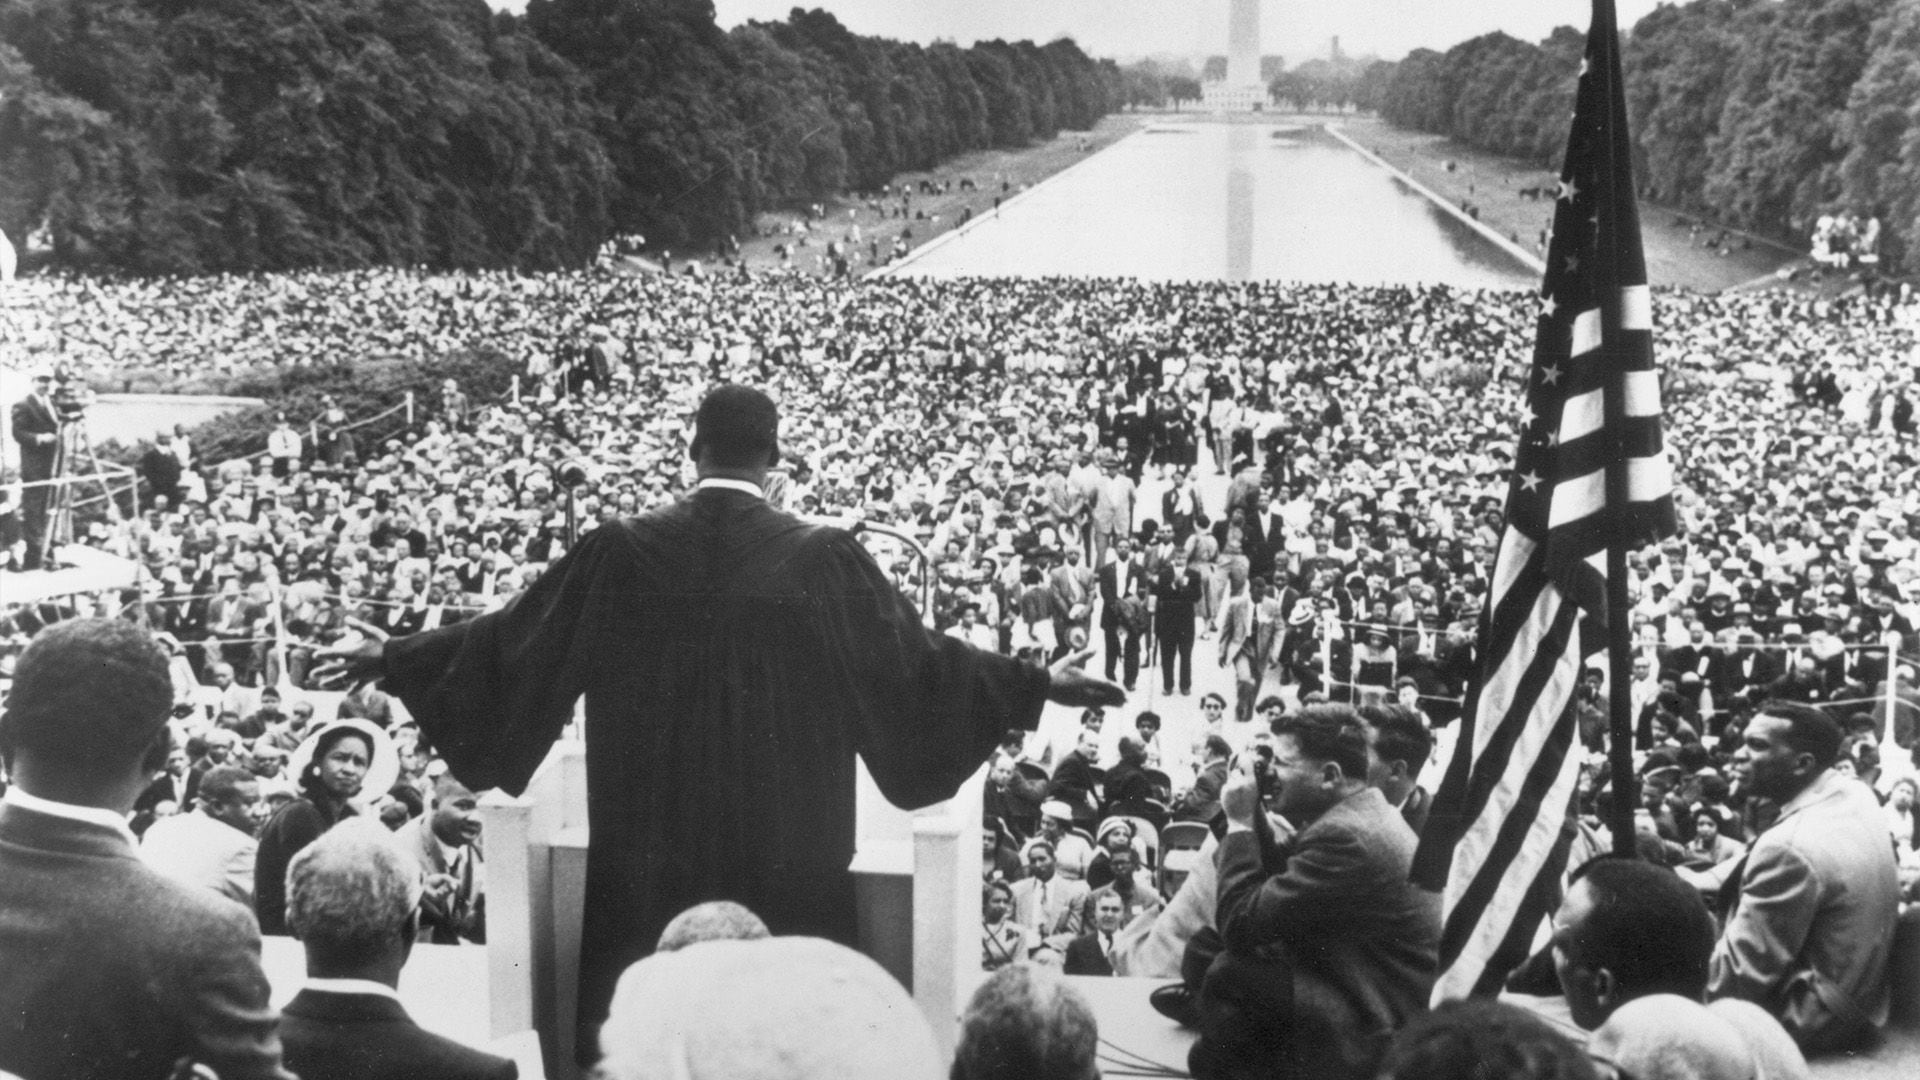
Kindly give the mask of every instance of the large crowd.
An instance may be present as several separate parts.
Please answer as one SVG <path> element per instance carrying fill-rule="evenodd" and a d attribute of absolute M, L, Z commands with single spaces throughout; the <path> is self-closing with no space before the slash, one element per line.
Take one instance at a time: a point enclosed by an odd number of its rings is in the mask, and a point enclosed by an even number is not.
<path fill-rule="evenodd" d="M 1532 295 L 1281 283 L 1162 284 L 1113 280 L 825 280 L 796 276 L 435 275 L 393 271 L 120 282 L 38 276 L 0 292 L 0 335 L 10 367 L 53 365 L 98 384 L 140 367 L 188 377 L 244 368 L 493 347 L 517 366 L 515 393 L 478 401 L 450 382 L 401 439 L 356 446 L 344 413 L 290 416 L 270 450 L 245 461 L 200 461 L 184 431 L 164 448 L 180 468 L 145 468 L 138 518 L 97 524 L 87 541 L 141 565 L 140 589 L 7 610 L 10 649 L 71 613 L 138 617 L 175 652 L 183 785 L 221 747 L 275 786 L 291 787 L 273 749 L 282 700 L 405 728 L 378 692 L 336 695 L 310 679 L 315 649 L 354 634 L 353 620 L 399 635 L 469 617 L 505 603 L 597 522 L 647 511 L 687 490 L 689 418 L 704 389 L 727 380 L 760 386 L 782 403 L 784 463 L 770 496 L 794 512 L 875 523 L 875 551 L 942 630 L 995 650 L 1048 660 L 1087 642 L 1144 711 L 1195 716 L 1174 735 L 1132 718 L 1070 748 L 1016 740 L 997 766 L 984 898 L 986 965 L 1073 961 L 1078 939 L 1132 926 L 1142 943 L 1178 900 L 1186 872 L 1157 834 L 1164 825 L 1213 820 L 1228 753 L 1267 740 L 1268 722 L 1316 702 L 1396 703 L 1420 718 L 1443 759 L 1476 658 L 1476 621 L 1489 584 L 1538 303 Z M 1681 534 L 1630 558 L 1636 656 L 1632 686 L 1582 688 L 1583 829 L 1602 826 L 1607 697 L 1630 694 L 1645 797 L 1643 850 L 1716 889 L 1774 810 L 1733 784 L 1729 766 L 1756 706 L 1775 698 L 1823 707 L 1846 734 L 1839 767 L 1877 787 L 1906 881 L 1917 875 L 1908 751 L 1920 711 L 1920 493 L 1913 378 L 1920 309 L 1889 298 L 1831 300 L 1770 291 L 1704 296 L 1659 291 L 1654 304 Z M 1039 865 L 1098 884 L 1072 913 L 1027 898 Z M 401 736 L 402 788 L 431 789 L 431 753 Z M 150 819 L 189 805 L 168 787 L 146 807 Z M 1075 971 L 1102 967 L 1081 942 Z"/>

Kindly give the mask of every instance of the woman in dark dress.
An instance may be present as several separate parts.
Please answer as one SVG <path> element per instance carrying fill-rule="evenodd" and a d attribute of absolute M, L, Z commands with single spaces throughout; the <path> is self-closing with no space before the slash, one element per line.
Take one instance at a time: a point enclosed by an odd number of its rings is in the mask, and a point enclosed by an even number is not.
<path fill-rule="evenodd" d="M 300 793 L 266 821 L 259 835 L 255 877 L 256 911 L 262 934 L 288 934 L 286 915 L 286 873 L 294 855 L 344 818 L 358 813 L 352 802 L 363 792 L 385 793 L 398 776 L 398 756 L 385 732 L 369 720 L 348 717 L 321 725 L 292 755 L 289 768 L 298 778 Z"/>

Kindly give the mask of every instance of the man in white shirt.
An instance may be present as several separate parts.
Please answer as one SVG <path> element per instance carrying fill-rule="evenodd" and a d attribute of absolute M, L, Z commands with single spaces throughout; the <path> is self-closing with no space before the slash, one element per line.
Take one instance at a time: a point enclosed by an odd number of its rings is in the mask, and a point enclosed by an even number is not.
<path fill-rule="evenodd" d="M 257 844 L 255 834 L 264 808 L 258 778 L 246 770 L 229 764 L 210 769 L 199 781 L 199 809 L 160 819 L 145 833 L 140 854 L 156 871 L 185 884 L 204 887 L 252 908 Z"/>
<path fill-rule="evenodd" d="M 276 426 L 270 431 L 267 441 L 267 451 L 272 464 L 272 475 L 278 478 L 288 477 L 294 472 L 301 455 L 301 442 L 299 434 L 293 430 L 284 413 L 277 413 Z"/>

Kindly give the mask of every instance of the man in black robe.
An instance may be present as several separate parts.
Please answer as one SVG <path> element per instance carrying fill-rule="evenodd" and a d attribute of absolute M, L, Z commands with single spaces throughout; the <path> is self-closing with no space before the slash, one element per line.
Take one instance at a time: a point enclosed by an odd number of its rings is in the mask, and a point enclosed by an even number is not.
<path fill-rule="evenodd" d="M 590 842 L 582 947 L 578 1048 L 590 1059 L 619 973 L 649 951 L 670 919 L 693 904 L 727 898 L 756 911 L 775 934 L 807 934 L 854 945 L 855 753 L 865 760 L 879 788 L 896 805 L 919 808 L 947 798 L 993 752 L 1009 728 L 1034 729 L 1046 700 L 1080 707 L 1122 703 L 1121 688 L 1084 673 L 1085 652 L 1047 669 L 988 652 L 929 630 L 852 533 L 803 523 L 764 502 L 766 471 L 779 460 L 776 408 L 764 393 L 722 385 L 700 407 L 691 451 L 701 480 L 694 494 L 661 511 L 600 526 L 503 610 L 438 631 L 327 650 L 317 677 L 383 678 L 467 787 L 521 793 L 585 693 Z"/>

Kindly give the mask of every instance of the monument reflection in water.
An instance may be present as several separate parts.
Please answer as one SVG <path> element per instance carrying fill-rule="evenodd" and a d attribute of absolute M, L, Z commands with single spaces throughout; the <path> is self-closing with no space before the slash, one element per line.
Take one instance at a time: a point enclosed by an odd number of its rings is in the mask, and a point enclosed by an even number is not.
<path fill-rule="evenodd" d="M 1460 287 L 1536 289 L 1538 275 L 1393 177 L 1323 134 L 1293 126 L 1199 122 L 1156 124 L 1056 176 L 998 213 L 898 268 L 899 274 L 931 276 L 1107 276 L 1162 280 L 1279 280 L 1376 284 L 1443 283 Z"/>

